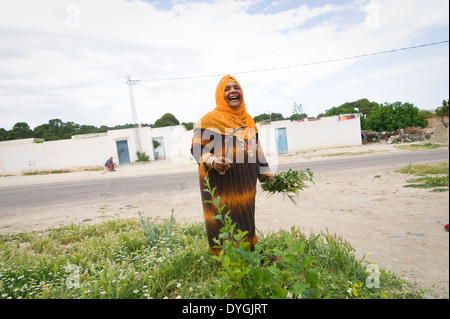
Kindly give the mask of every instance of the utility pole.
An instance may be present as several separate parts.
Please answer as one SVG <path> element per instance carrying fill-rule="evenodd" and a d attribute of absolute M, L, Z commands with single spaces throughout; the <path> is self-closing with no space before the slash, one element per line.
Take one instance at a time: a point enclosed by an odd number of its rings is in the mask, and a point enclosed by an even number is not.
<path fill-rule="evenodd" d="M 140 138 L 140 124 L 138 123 L 136 110 L 135 105 L 134 96 L 132 86 L 138 82 L 140 81 L 138 80 L 131 80 L 131 76 L 127 76 L 127 82 L 129 89 L 130 103 L 131 101 L 132 116 L 133 124 L 135 124 L 134 130 L 136 149 L 136 151 L 142 153 L 142 150 Z"/>

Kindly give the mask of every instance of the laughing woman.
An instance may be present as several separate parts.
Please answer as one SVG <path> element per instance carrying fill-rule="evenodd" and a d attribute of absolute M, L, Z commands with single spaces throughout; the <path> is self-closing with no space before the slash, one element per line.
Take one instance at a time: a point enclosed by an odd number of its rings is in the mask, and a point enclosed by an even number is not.
<path fill-rule="evenodd" d="M 211 199 L 209 194 L 203 191 L 206 176 L 212 188 L 216 187 L 215 196 L 220 196 L 220 205 L 226 205 L 224 211 L 230 210 L 230 216 L 238 229 L 248 232 L 246 238 L 252 249 L 257 241 L 255 227 L 255 201 L 257 180 L 263 183 L 266 179 L 273 180 L 273 176 L 265 158 L 258 139 L 258 132 L 252 117 L 247 113 L 241 86 L 233 76 L 225 75 L 217 86 L 215 95 L 216 103 L 216 108 L 202 117 L 195 125 L 191 151 L 193 156 L 199 165 L 198 172 L 202 202 Z M 220 251 L 213 240 L 220 234 L 220 221 L 210 218 L 217 214 L 217 209 L 211 203 L 203 203 L 203 210 L 210 251 L 217 256 Z"/>

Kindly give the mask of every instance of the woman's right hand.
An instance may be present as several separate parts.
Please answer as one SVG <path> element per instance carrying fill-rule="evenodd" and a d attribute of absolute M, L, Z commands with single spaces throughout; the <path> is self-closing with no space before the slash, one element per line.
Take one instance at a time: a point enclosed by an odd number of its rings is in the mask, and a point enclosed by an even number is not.
<path fill-rule="evenodd" d="M 214 169 L 222 175 L 230 168 L 230 164 L 231 162 L 230 160 L 224 157 L 216 157 L 212 163 L 212 168 Z"/>

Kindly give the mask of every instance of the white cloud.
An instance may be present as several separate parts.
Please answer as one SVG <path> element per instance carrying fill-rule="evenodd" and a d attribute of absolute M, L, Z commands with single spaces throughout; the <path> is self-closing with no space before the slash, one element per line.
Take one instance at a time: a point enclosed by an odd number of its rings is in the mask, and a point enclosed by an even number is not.
<path fill-rule="evenodd" d="M 194 121 L 214 107 L 214 91 L 221 74 L 234 73 L 243 86 L 247 107 L 253 116 L 270 110 L 290 116 L 294 100 L 313 116 L 327 109 L 368 93 L 351 74 L 361 76 L 355 69 L 358 59 L 289 68 L 277 68 L 342 58 L 448 39 L 448 0 L 423 1 L 419 0 L 357 0 L 342 4 L 311 7 L 301 2 L 284 9 L 289 3 L 285 1 L 268 2 L 265 8 L 274 8 L 255 12 L 253 5 L 261 5 L 262 1 L 180 1 L 163 10 L 150 2 L 117 0 L 15 1 L 0 0 L 0 126 L 9 129 L 17 122 L 24 121 L 33 127 L 56 117 L 81 124 L 114 125 L 132 122 L 126 83 L 127 74 L 142 81 L 133 87 L 139 122 L 152 123 L 164 113 L 171 112 L 181 121 Z M 363 82 L 368 86 L 377 86 L 377 93 L 370 92 L 375 101 L 382 102 L 392 86 L 388 80 L 403 71 L 408 84 L 395 83 L 395 87 L 405 92 L 398 96 L 410 96 L 409 102 L 427 106 L 448 97 L 448 90 L 427 90 L 428 96 L 416 92 L 424 85 L 416 76 L 415 67 L 392 69 L 386 59 L 365 58 Z M 448 43 L 439 47 L 416 49 L 419 61 L 411 51 L 404 63 L 413 66 L 420 62 L 422 78 L 430 79 L 427 85 L 437 87 L 436 82 L 448 84 L 448 73 L 434 78 L 426 75 L 427 65 L 433 70 L 436 63 L 448 67 L 448 56 L 442 55 L 448 48 Z M 193 77 L 181 80 L 147 81 L 151 79 Z M 276 69 L 271 71 L 244 73 L 263 69 Z M 217 74 L 213 77 L 194 77 Z M 25 94 L 14 94 L 28 91 L 36 91 Z"/>

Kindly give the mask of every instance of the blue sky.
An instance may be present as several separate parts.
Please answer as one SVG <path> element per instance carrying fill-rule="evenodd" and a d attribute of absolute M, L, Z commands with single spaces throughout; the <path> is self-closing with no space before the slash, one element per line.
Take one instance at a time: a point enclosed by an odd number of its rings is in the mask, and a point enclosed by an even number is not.
<path fill-rule="evenodd" d="M 449 2 L 445 0 L 350 0 L 346 1 L 252 0 L 183 1 L 69 0 L 0 0 L 0 128 L 11 129 L 16 122 L 26 122 L 32 128 L 55 118 L 80 124 L 113 126 L 133 122 L 126 76 L 139 81 L 133 86 L 138 122 L 153 123 L 165 113 L 173 113 L 180 122 L 195 122 L 204 114 L 213 109 L 215 88 L 222 75 L 233 73 L 242 85 L 248 112 L 253 116 L 263 113 L 277 112 L 288 118 L 292 113 L 294 102 L 301 105 L 308 116 L 315 116 L 334 106 L 364 98 L 380 103 L 409 102 L 421 109 L 434 109 L 449 97 L 449 43 L 351 59 L 347 58 L 449 40 Z"/>

